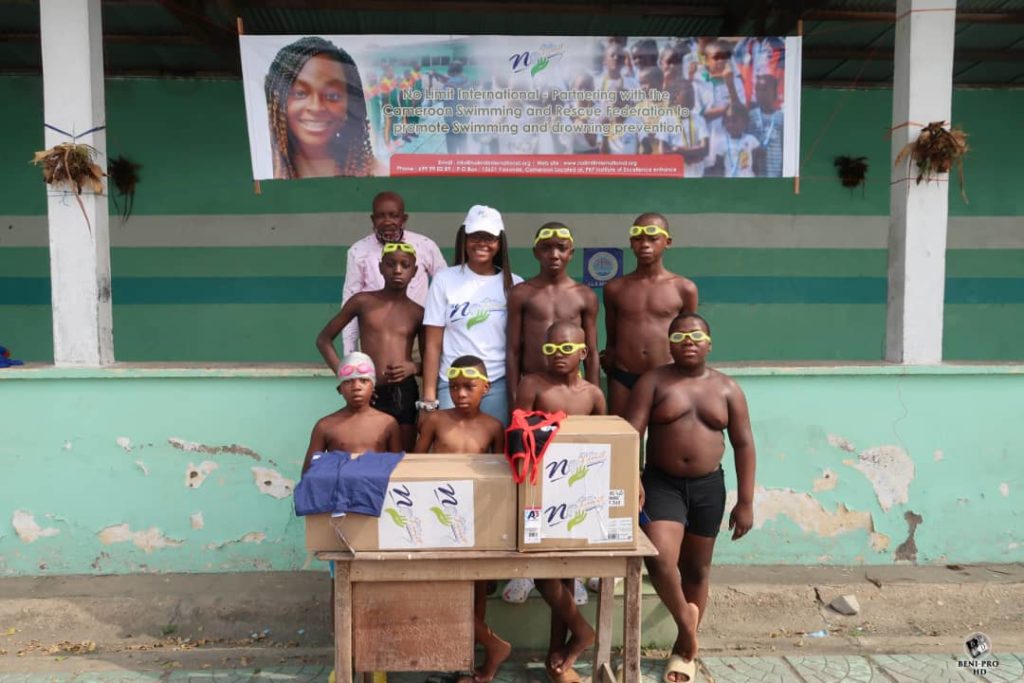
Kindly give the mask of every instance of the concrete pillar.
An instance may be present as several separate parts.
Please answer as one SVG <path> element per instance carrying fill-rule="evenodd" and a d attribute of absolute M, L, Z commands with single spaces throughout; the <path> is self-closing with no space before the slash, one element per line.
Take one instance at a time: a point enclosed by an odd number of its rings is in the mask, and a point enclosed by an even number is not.
<path fill-rule="evenodd" d="M 96 366 L 113 363 L 113 354 L 108 215 L 107 197 L 84 189 L 78 197 L 72 192 L 47 188 L 53 319 L 54 364 Z M 40 21 L 44 90 L 44 131 L 46 148 L 65 142 L 88 144 L 98 151 L 96 162 L 105 169 L 107 164 L 106 149 L 103 54 L 100 0 L 46 0 L 40 3 Z"/>
<path fill-rule="evenodd" d="M 904 163 L 893 167 L 891 184 L 886 346 L 886 360 L 908 364 L 934 364 L 942 361 L 943 314 L 948 201 L 948 174 L 944 174 L 936 181 L 916 183 L 917 167 Z M 916 139 L 924 125 L 936 121 L 949 121 L 951 117 L 952 73 L 955 29 L 955 0 L 898 0 L 897 8 L 891 161 L 906 144 Z"/>

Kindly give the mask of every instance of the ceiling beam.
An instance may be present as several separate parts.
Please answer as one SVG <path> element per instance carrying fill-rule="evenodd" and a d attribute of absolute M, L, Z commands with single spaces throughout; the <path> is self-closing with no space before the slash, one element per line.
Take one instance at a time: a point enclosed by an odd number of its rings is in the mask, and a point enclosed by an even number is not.
<path fill-rule="evenodd" d="M 195 45 L 199 42 L 194 36 L 186 34 L 168 34 L 156 35 L 134 34 L 107 34 L 102 37 L 105 44 L 150 44 L 173 45 Z M 0 42 L 29 43 L 40 43 L 40 33 L 35 33 L 0 33 Z"/>
<path fill-rule="evenodd" d="M 176 19 L 188 33 L 198 41 L 209 46 L 221 57 L 224 66 L 230 71 L 239 75 L 241 74 L 240 54 L 236 32 L 233 28 L 219 24 L 208 17 L 201 7 L 197 9 L 194 3 L 177 0 L 157 0 L 157 3 Z"/>
<path fill-rule="evenodd" d="M 821 47 L 805 46 L 802 51 L 802 55 L 805 59 L 826 60 L 893 61 L 893 48 L 877 48 L 873 49 L 833 47 Z M 1024 62 L 1024 50 L 994 50 L 960 49 L 954 52 L 954 61 L 1003 62 Z"/>
<path fill-rule="evenodd" d="M 838 10 L 817 9 L 808 11 L 803 18 L 808 21 L 837 21 L 860 22 L 884 22 L 891 23 L 895 22 L 896 12 L 872 11 Z M 955 20 L 959 23 L 993 23 L 1016 24 L 1024 23 L 1024 12 L 957 12 Z"/>
<path fill-rule="evenodd" d="M 323 10 L 393 12 L 441 12 L 487 14 L 516 13 L 543 14 L 659 16 L 688 17 L 722 17 L 725 11 L 720 7 L 701 5 L 615 2 L 593 2 L 589 3 L 549 2 L 523 0 L 508 2 L 453 0 L 241 0 L 235 3 L 240 8 L 306 9 Z"/>

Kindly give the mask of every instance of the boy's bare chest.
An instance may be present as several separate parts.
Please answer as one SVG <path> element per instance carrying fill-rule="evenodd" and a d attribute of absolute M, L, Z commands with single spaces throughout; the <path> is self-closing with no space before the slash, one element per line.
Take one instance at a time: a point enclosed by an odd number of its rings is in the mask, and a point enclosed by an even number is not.
<path fill-rule="evenodd" d="M 389 304 L 372 308 L 361 316 L 361 324 L 365 327 L 373 328 L 379 331 L 387 330 L 404 335 L 414 332 L 418 329 L 421 319 L 414 307 L 400 304 Z"/>
<path fill-rule="evenodd" d="M 547 412 L 563 411 L 569 415 L 588 415 L 592 413 L 594 408 L 594 398 L 591 393 L 583 389 L 575 390 L 565 386 L 548 389 L 537 400 L 537 409 Z"/>
<path fill-rule="evenodd" d="M 386 424 L 383 420 L 350 418 L 333 424 L 326 435 L 329 449 L 357 453 L 369 450 L 381 451 L 386 449 L 387 444 L 386 429 Z"/>
<path fill-rule="evenodd" d="M 616 300 L 620 314 L 628 317 L 641 316 L 650 316 L 660 318 L 673 318 L 682 310 L 684 303 L 681 295 L 673 282 L 666 282 L 654 283 L 646 281 L 638 281 L 630 283 L 621 290 Z"/>
<path fill-rule="evenodd" d="M 530 320 L 550 323 L 556 321 L 567 321 L 580 322 L 585 305 L 581 297 L 571 291 L 561 292 L 556 291 L 552 292 L 545 292 L 529 298 L 524 307 L 524 316 Z"/>
<path fill-rule="evenodd" d="M 668 386 L 662 390 L 662 395 L 656 399 L 651 416 L 652 423 L 663 424 L 679 421 L 696 420 L 711 429 L 721 431 L 728 427 L 728 406 L 727 401 L 720 387 L 714 384 L 699 386 L 686 382 Z"/>

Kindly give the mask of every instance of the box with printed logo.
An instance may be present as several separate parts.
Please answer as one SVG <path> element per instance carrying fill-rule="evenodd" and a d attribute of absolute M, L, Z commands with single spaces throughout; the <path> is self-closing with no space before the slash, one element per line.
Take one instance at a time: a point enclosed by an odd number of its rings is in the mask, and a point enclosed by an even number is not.
<path fill-rule="evenodd" d="M 536 482 L 529 476 L 518 487 L 518 549 L 522 552 L 582 549 L 632 549 L 636 547 L 639 531 L 639 435 L 628 422 L 616 416 L 570 416 L 563 421 L 556 435 L 547 446 L 543 460 L 536 469 Z"/>
<path fill-rule="evenodd" d="M 352 549 L 356 551 L 423 550 L 516 550 L 516 488 L 509 476 L 508 464 L 502 455 L 407 454 L 392 472 L 380 518 L 351 513 L 338 518 L 327 514 L 306 516 L 306 548 L 313 551 L 335 551 Z"/>

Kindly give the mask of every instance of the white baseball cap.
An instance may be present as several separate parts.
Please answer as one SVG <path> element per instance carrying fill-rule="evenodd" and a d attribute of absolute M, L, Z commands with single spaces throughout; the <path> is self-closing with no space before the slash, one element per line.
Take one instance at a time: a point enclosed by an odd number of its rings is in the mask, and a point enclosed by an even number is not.
<path fill-rule="evenodd" d="M 501 215 L 496 209 L 482 205 L 474 205 L 469 210 L 464 221 L 464 231 L 467 235 L 476 232 L 485 232 L 494 236 L 498 237 L 504 229 L 503 222 Z"/>

